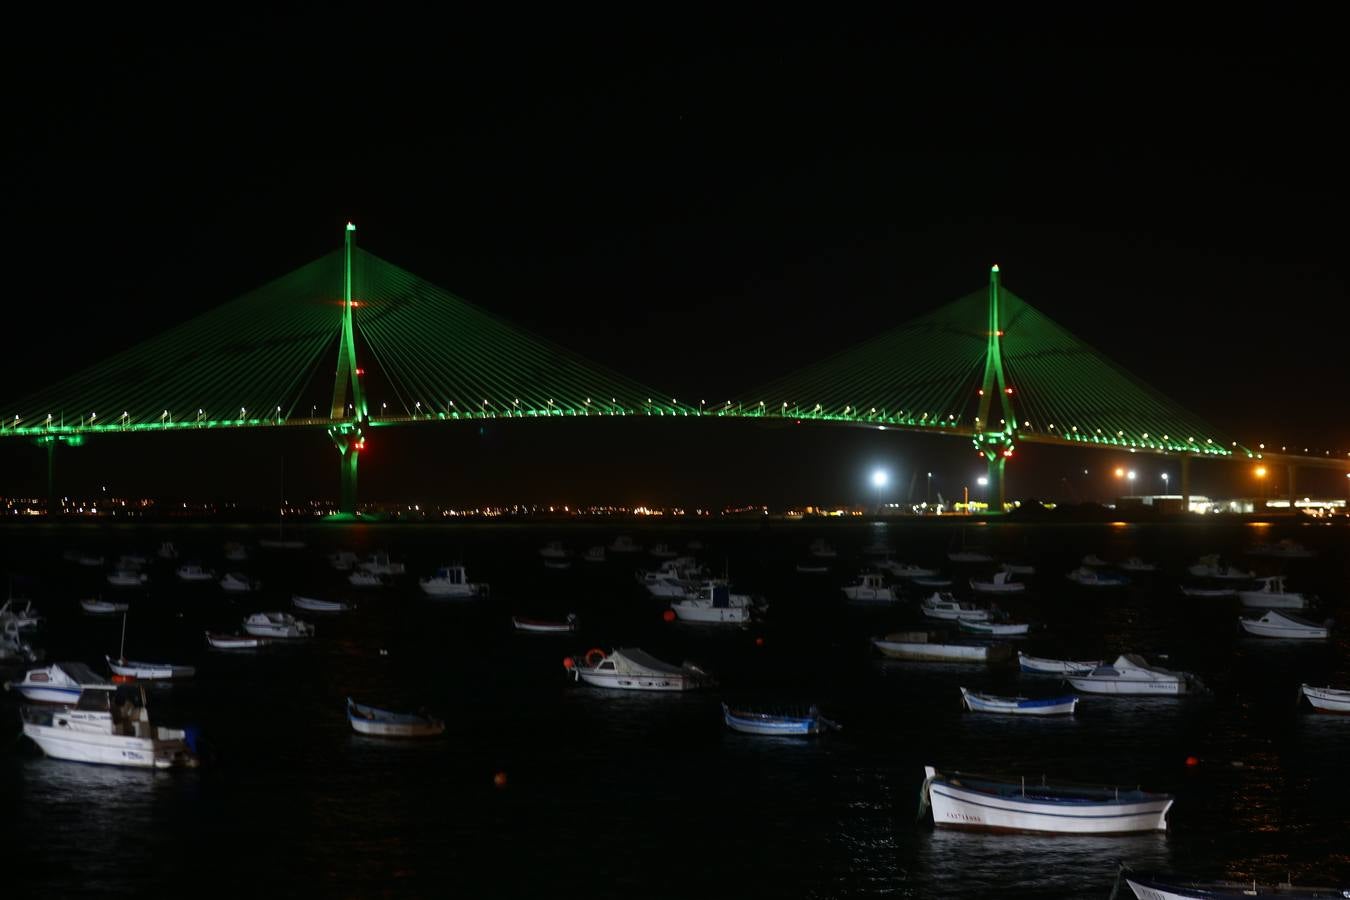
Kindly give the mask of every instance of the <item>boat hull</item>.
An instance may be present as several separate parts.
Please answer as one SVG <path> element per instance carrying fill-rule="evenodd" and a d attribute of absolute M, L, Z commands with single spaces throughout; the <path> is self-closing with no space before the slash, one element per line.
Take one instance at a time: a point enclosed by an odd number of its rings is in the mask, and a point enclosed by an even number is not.
<path fill-rule="evenodd" d="M 1237 595 L 1242 605 L 1250 608 L 1271 609 L 1307 609 L 1308 601 L 1302 594 L 1294 593 L 1274 593 L 1259 591 L 1239 591 Z"/>
<path fill-rule="evenodd" d="M 1069 834 L 1126 834 L 1166 830 L 1166 815 L 1174 801 L 1169 797 L 1126 803 L 1064 803 L 1042 802 L 1016 797 L 1007 797 L 967 790 L 943 781 L 934 781 L 929 787 L 929 798 L 936 827 L 988 831 Z"/>
<path fill-rule="evenodd" d="M 1329 636 L 1329 630 L 1325 627 L 1271 624 L 1256 620 L 1243 618 L 1239 620 L 1243 628 L 1247 633 L 1259 637 L 1290 640 L 1326 640 Z"/>
<path fill-rule="evenodd" d="M 1302 694 L 1314 708 L 1322 712 L 1345 714 L 1350 714 L 1350 691 L 1345 691 L 1314 687 L 1304 684 L 1301 688 Z"/>
<path fill-rule="evenodd" d="M 15 684 L 10 687 L 29 701 L 40 703 L 70 705 L 77 701 L 82 690 L 79 686 L 65 687 L 53 685 L 27 684 L 23 685 Z"/>
<path fill-rule="evenodd" d="M 1139 876 L 1124 876 L 1125 882 L 1138 900 L 1248 900 L 1248 898 L 1265 896 L 1282 898 L 1282 900 L 1326 900 L 1350 896 L 1350 892 L 1333 888 L 1304 888 L 1282 885 L 1277 888 L 1245 884 L 1198 884 L 1191 886 L 1180 885 Z"/>
<path fill-rule="evenodd" d="M 987 645 L 946 644 L 900 641 L 873 640 L 873 643 L 882 654 L 894 659 L 918 661 L 984 663 L 995 662 L 1009 657 L 1010 651 L 1006 646 L 997 644 Z"/>
<path fill-rule="evenodd" d="M 1116 679 L 1100 679 L 1071 674 L 1066 674 L 1066 680 L 1077 690 L 1087 693 L 1107 695 L 1136 696 L 1177 696 L 1186 692 L 1185 682 L 1181 680 L 1175 681 L 1163 681 Z"/>
<path fill-rule="evenodd" d="M 577 630 L 574 622 L 550 622 L 512 617 L 512 622 L 515 629 L 520 631 L 532 633 L 569 633 Z"/>
<path fill-rule="evenodd" d="M 209 645 L 213 648 L 227 650 L 254 649 L 271 642 L 269 638 L 246 635 L 220 635 L 207 633 L 206 637 Z"/>
<path fill-rule="evenodd" d="M 751 715 L 730 710 L 724 706 L 724 722 L 732 731 L 759 736 L 810 736 L 820 734 L 832 727 L 818 716 L 793 717 L 789 716 Z"/>
<path fill-rule="evenodd" d="M 742 624 L 750 621 L 750 609 L 746 607 L 723 607 L 699 606 L 679 603 L 675 603 L 670 606 L 679 621 L 698 624 Z"/>
<path fill-rule="evenodd" d="M 665 674 L 624 674 L 594 671 L 586 668 L 578 669 L 579 679 L 590 686 L 615 690 L 633 690 L 667 692 L 679 692 L 698 689 L 704 687 L 704 681 L 689 675 Z"/>
<path fill-rule="evenodd" d="M 1008 715 L 1035 716 L 1047 716 L 1074 715 L 1078 698 L 1072 696 L 1053 698 L 1046 700 L 1032 700 L 1028 698 L 1006 698 L 980 694 L 962 689 L 963 702 L 966 708 L 972 712 Z"/>
<path fill-rule="evenodd" d="M 143 680 L 168 680 L 180 678 L 189 678 L 195 676 L 195 667 L 188 666 L 116 660 L 110 657 L 105 657 L 110 669 L 115 675 Z"/>
<path fill-rule="evenodd" d="M 91 734 L 53 726 L 47 726 L 24 722 L 24 733 L 40 747 L 46 755 L 55 759 L 94 764 L 160 769 L 196 766 L 196 761 L 181 740 L 164 741 L 148 738 Z"/>
<path fill-rule="evenodd" d="M 1022 672 L 1041 674 L 1053 674 L 1062 675 L 1072 673 L 1080 673 L 1085 674 L 1101 665 L 1102 661 L 1081 661 L 1059 660 L 1038 658 L 1019 653 L 1019 667 Z"/>

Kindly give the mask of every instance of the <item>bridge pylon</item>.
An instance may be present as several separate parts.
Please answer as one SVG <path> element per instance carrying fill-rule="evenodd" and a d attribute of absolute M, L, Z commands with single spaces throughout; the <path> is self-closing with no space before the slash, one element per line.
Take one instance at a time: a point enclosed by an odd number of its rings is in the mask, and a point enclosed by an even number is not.
<path fill-rule="evenodd" d="M 353 323 L 353 267 L 355 247 L 355 224 L 348 222 L 345 229 L 344 260 L 343 313 L 339 341 L 331 416 L 337 423 L 328 429 L 328 434 L 341 455 L 340 470 L 339 514 L 355 515 L 357 506 L 357 479 L 359 454 L 365 444 L 362 426 L 369 421 L 361 380 L 362 371 L 357 362 Z"/>
<path fill-rule="evenodd" d="M 1017 421 L 1012 400 L 1014 390 L 1007 382 L 1001 351 L 1003 332 L 1001 324 L 999 266 L 992 265 L 990 272 L 986 352 L 984 371 L 975 426 L 974 444 L 978 452 L 985 457 L 988 464 L 989 514 L 1003 514 L 1005 500 L 1004 471 L 1007 460 L 1012 458 Z M 998 422 L 993 422 L 993 416 L 1001 412 Z M 994 405 L 994 398 L 998 397 L 998 406 Z"/>

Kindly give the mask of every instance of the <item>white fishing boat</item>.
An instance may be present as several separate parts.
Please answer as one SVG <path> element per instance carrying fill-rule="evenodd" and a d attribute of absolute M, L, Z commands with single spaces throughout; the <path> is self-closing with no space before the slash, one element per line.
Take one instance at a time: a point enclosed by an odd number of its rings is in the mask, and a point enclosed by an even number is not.
<path fill-rule="evenodd" d="M 1307 609 L 1310 600 L 1308 596 L 1299 592 L 1287 591 L 1284 576 L 1271 576 L 1257 579 L 1259 587 L 1253 590 L 1238 590 L 1237 595 L 1243 606 L 1270 609 Z"/>
<path fill-rule="evenodd" d="M 933 632 L 918 631 L 914 632 L 895 632 L 871 641 L 877 650 L 889 658 L 914 661 L 960 662 L 968 663 L 991 663 L 1009 659 L 1010 649 L 1006 643 L 945 642 Z"/>
<path fill-rule="evenodd" d="M 577 631 L 579 627 L 579 622 L 576 614 L 568 613 L 565 619 L 561 621 L 541 619 L 517 616 L 512 617 L 513 626 L 516 630 L 531 633 L 569 633 Z"/>
<path fill-rule="evenodd" d="M 811 542 L 807 549 L 809 556 L 818 559 L 835 559 L 838 555 L 837 551 L 822 539 L 818 538 Z"/>
<path fill-rule="evenodd" d="M 1130 789 L 1052 783 L 1043 778 L 1006 778 L 941 772 L 927 765 L 923 790 L 937 827 L 998 831 L 1073 834 L 1120 834 L 1167 830 L 1166 816 L 1174 800 L 1173 796 Z"/>
<path fill-rule="evenodd" d="M 963 704 L 968 711 L 975 712 L 1011 715 L 1038 716 L 1072 715 L 1075 711 L 1078 698 L 1073 695 L 1045 698 L 1007 697 L 993 695 L 972 691 L 960 686 Z"/>
<path fill-rule="evenodd" d="M 223 555 L 226 560 L 232 562 L 241 562 L 248 560 L 248 553 L 244 545 L 237 542 L 225 542 L 223 549 Z"/>
<path fill-rule="evenodd" d="M 186 745 L 186 731 L 155 726 L 151 719 L 143 688 L 131 685 L 116 686 L 105 684 L 91 686 L 84 690 L 73 707 L 58 709 L 23 708 L 23 732 L 51 758 L 78 762 L 158 769 L 197 766 L 197 759 Z"/>
<path fill-rule="evenodd" d="M 960 601 L 952 594 L 945 592 L 937 592 L 922 600 L 920 607 L 921 612 L 930 618 L 946 620 L 966 619 L 976 621 L 987 621 L 991 616 L 990 611 L 972 604 Z"/>
<path fill-rule="evenodd" d="M 126 612 L 129 608 L 129 604 L 110 602 L 99 599 L 82 599 L 78 602 L 84 612 L 93 615 L 113 615 Z"/>
<path fill-rule="evenodd" d="M 1026 591 L 1026 583 L 1014 580 L 1011 573 L 1005 569 L 994 573 L 989 579 L 970 578 L 969 583 L 971 589 L 977 593 L 994 594 L 1022 593 Z"/>
<path fill-rule="evenodd" d="M 391 560 L 388 553 L 383 551 L 378 551 L 369 555 L 366 560 L 360 562 L 357 566 L 360 570 L 374 575 L 391 577 L 406 574 L 406 567 L 404 563 Z"/>
<path fill-rule="evenodd" d="M 704 581 L 694 593 L 672 600 L 670 606 L 677 619 L 683 622 L 699 624 L 743 624 L 751 620 L 753 598 L 749 595 L 731 593 L 729 585 L 721 581 Z"/>
<path fill-rule="evenodd" d="M 1083 587 L 1100 588 L 1115 588 L 1127 586 L 1129 582 L 1126 578 L 1109 574 L 1086 566 L 1082 566 L 1066 574 L 1065 579 Z"/>
<path fill-rule="evenodd" d="M 109 585 L 117 587 L 140 587 L 149 582 L 148 575 L 137 571 L 125 569 L 120 569 L 106 575 L 106 580 Z"/>
<path fill-rule="evenodd" d="M 1027 635 L 1030 625 L 1026 623 L 1021 623 L 986 621 L 975 621 L 958 617 L 957 624 L 959 629 L 964 632 L 988 636 L 1001 637 L 1019 637 Z"/>
<path fill-rule="evenodd" d="M 273 642 L 272 638 L 264 637 L 248 634 L 231 634 L 206 632 L 206 638 L 210 648 L 226 650 L 255 649 Z"/>
<path fill-rule="evenodd" d="M 32 664 L 41 660 L 42 652 L 33 648 L 23 637 L 21 632 L 14 623 L 11 621 L 0 624 L 0 663 Z"/>
<path fill-rule="evenodd" d="M 169 541 L 163 541 L 158 549 L 157 554 L 160 559 L 169 560 L 177 559 L 179 554 L 173 542 Z"/>
<path fill-rule="evenodd" d="M 310 612 L 331 613 L 336 613 L 348 611 L 353 607 L 345 602 L 324 600 L 298 595 L 293 595 L 292 604 L 295 608 Z"/>
<path fill-rule="evenodd" d="M 611 553 L 622 554 L 631 554 L 641 552 L 641 547 L 634 542 L 630 536 L 626 535 L 618 535 L 610 544 L 608 548 Z"/>
<path fill-rule="evenodd" d="M 1051 674 L 1062 675 L 1070 673 L 1086 673 L 1102 665 L 1101 660 L 1083 661 L 1062 660 L 1034 657 L 1018 651 L 1019 668 L 1023 672 L 1041 674 Z"/>
<path fill-rule="evenodd" d="M 596 545 L 587 549 L 582 557 L 583 561 L 589 563 L 604 563 L 606 560 L 606 548 L 602 545 Z"/>
<path fill-rule="evenodd" d="M 330 566 L 334 569 L 340 571 L 349 571 L 356 565 L 359 560 L 357 554 L 351 551 L 343 550 L 338 550 L 328 554 L 328 561 Z"/>
<path fill-rule="evenodd" d="M 1255 577 L 1254 572 L 1235 568 L 1222 562 L 1217 554 L 1211 554 L 1200 558 L 1198 562 L 1188 567 L 1188 572 L 1193 576 L 1201 578 L 1232 581 L 1247 581 Z"/>
<path fill-rule="evenodd" d="M 800 562 L 796 564 L 796 572 L 804 574 L 828 574 L 831 570 L 830 565 L 825 563 L 811 562 Z"/>
<path fill-rule="evenodd" d="M 843 593 L 850 602 L 868 602 L 893 603 L 898 599 L 892 587 L 885 584 L 882 575 L 874 573 L 862 573 L 855 582 L 842 588 Z"/>
<path fill-rule="evenodd" d="M 1077 690 L 1093 694 L 1122 695 L 1174 696 L 1194 691 L 1200 688 L 1199 682 L 1189 673 L 1177 672 L 1149 665 L 1145 659 L 1136 654 L 1123 654 L 1113 664 L 1096 667 L 1087 673 L 1066 673 L 1066 680 Z"/>
<path fill-rule="evenodd" d="M 176 571 L 176 576 L 180 581 L 189 582 L 198 582 L 211 581 L 215 580 L 215 573 L 209 570 L 205 570 L 200 565 L 193 563 L 180 566 Z"/>
<path fill-rule="evenodd" d="M 571 554 L 563 545 L 561 541 L 550 541 L 543 546 L 538 552 L 540 557 L 546 560 L 564 560 L 570 558 Z"/>
<path fill-rule="evenodd" d="M 887 560 L 878 562 L 877 567 L 887 571 L 894 577 L 900 579 L 934 578 L 940 575 L 938 570 L 924 567 L 909 563 L 900 563 L 893 560 Z"/>
<path fill-rule="evenodd" d="M 285 612 L 270 611 L 254 613 L 243 620 L 243 627 L 246 633 L 252 636 L 285 639 L 296 639 L 312 637 L 315 632 L 314 626 Z"/>
<path fill-rule="evenodd" d="M 1299 886 L 1289 882 L 1265 885 L 1254 882 L 1206 881 L 1159 875 L 1130 873 L 1118 875 L 1118 881 L 1123 879 L 1137 900 L 1242 900 L 1265 897 L 1280 900 L 1343 900 L 1350 897 L 1350 888 L 1323 888 Z M 1113 888 L 1112 897 L 1118 892 Z"/>
<path fill-rule="evenodd" d="M 1267 638 L 1287 639 L 1324 640 L 1329 637 L 1331 622 L 1315 623 L 1289 613 L 1276 610 L 1268 610 L 1259 619 L 1239 618 L 1240 626 L 1247 632 L 1255 636 Z"/>
<path fill-rule="evenodd" d="M 351 586 L 361 588 L 376 588 L 385 586 L 386 582 L 384 577 L 380 575 L 369 571 L 361 570 L 350 572 L 347 579 Z"/>
<path fill-rule="evenodd" d="M 814 705 L 804 710 L 762 711 L 740 708 L 733 708 L 723 702 L 722 707 L 725 724 L 734 731 L 761 736 L 809 736 L 822 734 L 831 730 L 841 730 L 840 725 L 824 717 Z"/>
<path fill-rule="evenodd" d="M 232 593 L 246 593 L 258 591 L 262 586 L 261 582 L 247 577 L 244 573 L 228 572 L 219 580 L 222 590 Z"/>
<path fill-rule="evenodd" d="M 1117 567 L 1124 571 L 1139 573 L 1149 573 L 1154 572 L 1158 569 L 1155 564 L 1147 562 L 1136 556 L 1131 556 Z"/>
<path fill-rule="evenodd" d="M 18 631 L 34 630 L 42 625 L 42 617 L 33 606 L 31 600 L 26 600 L 23 608 L 14 607 L 14 600 L 10 599 L 0 606 L 0 623 L 11 625 Z"/>
<path fill-rule="evenodd" d="M 1315 687 L 1304 683 L 1300 688 L 1300 693 L 1315 709 L 1324 712 L 1350 714 L 1350 690 L 1327 687 Z"/>
<path fill-rule="evenodd" d="M 1096 568 L 1107 567 L 1111 564 L 1095 554 L 1087 554 L 1081 559 L 1081 566 Z"/>
<path fill-rule="evenodd" d="M 1259 544 L 1249 550 L 1248 555 L 1287 559 L 1304 559 L 1313 558 L 1317 555 L 1316 552 L 1291 539 L 1286 538 L 1271 544 Z"/>
<path fill-rule="evenodd" d="M 640 570 L 635 574 L 638 580 L 652 596 L 661 599 L 681 598 L 686 596 L 707 578 L 707 570 L 690 557 L 680 557 L 675 559 L 664 561 L 656 571 Z"/>
<path fill-rule="evenodd" d="M 74 704 L 86 687 L 109 687 L 111 683 L 82 662 L 61 662 L 42 668 L 32 669 L 26 672 L 22 681 L 5 683 L 6 689 L 20 694 L 28 701 L 37 703 Z"/>
<path fill-rule="evenodd" d="M 423 714 L 398 713 L 360 704 L 348 697 L 347 702 L 348 720 L 355 732 L 370 736 L 412 738 L 438 736 L 445 732 L 445 724 L 442 720 Z"/>
<path fill-rule="evenodd" d="M 115 678 L 139 680 L 167 680 L 189 678 L 195 676 L 195 667 L 168 663 L 143 662 L 105 656 L 107 663 Z"/>
<path fill-rule="evenodd" d="M 1237 592 L 1234 587 L 1214 587 L 1182 584 L 1179 589 L 1182 595 L 1193 598 L 1212 599 L 1231 598 L 1236 596 Z"/>
<path fill-rule="evenodd" d="M 650 548 L 649 555 L 655 558 L 662 559 L 673 559 L 680 555 L 678 552 L 665 543 L 657 543 Z"/>
<path fill-rule="evenodd" d="M 670 692 L 693 690 L 712 686 L 716 683 L 707 672 L 689 662 L 677 667 L 659 660 L 637 648 L 619 648 L 608 654 L 596 649 L 588 652 L 580 663 L 569 657 L 564 660 L 564 667 L 578 680 L 597 687 L 621 690 L 636 690 Z"/>
<path fill-rule="evenodd" d="M 419 586 L 424 594 L 435 597 L 472 597 L 488 594 L 488 584 L 468 582 L 466 569 L 463 565 L 453 564 L 440 566 L 433 575 L 419 580 Z"/>

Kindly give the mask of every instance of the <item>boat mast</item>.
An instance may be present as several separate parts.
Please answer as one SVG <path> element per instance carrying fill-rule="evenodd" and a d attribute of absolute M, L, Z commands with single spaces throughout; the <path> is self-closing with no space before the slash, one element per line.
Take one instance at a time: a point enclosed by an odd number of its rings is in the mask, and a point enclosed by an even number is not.
<path fill-rule="evenodd" d="M 121 640 L 119 648 L 119 661 L 125 661 L 125 638 L 127 615 L 126 609 L 123 612 L 122 619 Z"/>

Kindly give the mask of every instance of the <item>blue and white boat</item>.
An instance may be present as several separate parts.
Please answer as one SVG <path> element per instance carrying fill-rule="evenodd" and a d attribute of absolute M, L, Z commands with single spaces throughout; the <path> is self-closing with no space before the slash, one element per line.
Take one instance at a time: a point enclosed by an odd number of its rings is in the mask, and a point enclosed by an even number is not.
<path fill-rule="evenodd" d="M 1041 716 L 1068 715 L 1074 714 L 1078 698 L 1075 694 L 1049 698 L 1004 697 L 975 692 L 961 687 L 963 706 L 972 712 L 1015 715 Z"/>
<path fill-rule="evenodd" d="M 1166 815 L 1175 800 L 1171 795 L 1146 792 L 1137 788 L 1098 787 L 1047 782 L 1044 778 L 1008 778 L 940 772 L 928 765 L 921 795 L 930 806 L 936 827 L 993 831 L 1076 834 L 1120 834 L 1167 830 Z"/>
<path fill-rule="evenodd" d="M 77 702 L 84 687 L 107 689 L 111 686 L 110 682 L 82 662 L 61 662 L 42 668 L 28 670 L 22 682 L 7 682 L 5 688 L 19 693 L 26 699 L 33 702 L 70 705 Z"/>
<path fill-rule="evenodd" d="M 814 705 L 801 713 L 774 713 L 732 708 L 723 702 L 724 723 L 732 730 L 748 734 L 774 736 L 806 736 L 820 734 L 830 730 L 841 730 L 840 725 L 822 716 Z"/>
<path fill-rule="evenodd" d="M 404 737 L 408 738 L 437 736 L 445 732 L 445 724 L 443 720 L 421 713 L 398 713 L 358 703 L 349 697 L 347 703 L 348 720 L 355 732 L 365 735 L 387 737 Z"/>

